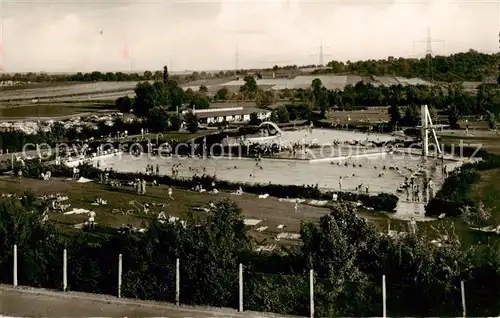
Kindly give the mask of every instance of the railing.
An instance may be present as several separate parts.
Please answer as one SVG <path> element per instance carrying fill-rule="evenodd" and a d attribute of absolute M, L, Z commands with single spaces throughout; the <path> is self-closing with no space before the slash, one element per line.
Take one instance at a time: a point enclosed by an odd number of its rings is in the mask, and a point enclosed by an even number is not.
<path fill-rule="evenodd" d="M 332 316 L 343 315 L 339 310 L 346 306 L 362 306 L 371 310 L 371 315 L 386 317 L 392 310 L 399 313 L 398 309 L 405 307 L 407 303 L 422 301 L 425 298 L 412 299 L 413 291 L 418 289 L 418 286 L 402 285 L 387 283 L 386 275 L 382 275 L 379 283 L 358 281 L 354 282 L 337 282 L 331 279 L 318 278 L 313 269 L 309 271 L 308 275 L 288 275 L 261 273 L 245 270 L 244 265 L 240 263 L 238 267 L 229 270 L 231 278 L 229 285 L 225 287 L 228 295 L 234 295 L 238 310 L 242 312 L 247 308 L 254 311 L 278 312 L 283 313 L 309 315 L 310 317 L 327 315 Z M 169 274 L 163 277 L 164 282 L 159 282 L 163 290 L 157 292 L 165 294 L 158 300 L 175 302 L 176 306 L 182 303 L 182 295 L 189 295 L 198 286 L 186 285 L 181 276 L 182 271 L 181 260 L 177 258 L 173 267 L 166 265 L 168 273 L 171 268 L 174 273 L 175 282 Z M 443 298 L 445 303 L 443 309 L 450 309 L 458 316 L 466 317 L 466 297 L 464 280 L 456 290 L 446 295 L 434 294 L 430 297 Z M 129 286 L 138 278 L 128 276 L 123 266 L 124 258 L 122 254 L 117 254 L 116 259 L 116 265 L 108 264 L 114 270 L 108 271 L 108 275 L 116 275 L 114 279 L 108 277 L 104 279 L 109 283 L 114 280 L 116 288 L 115 295 L 120 299 L 124 294 L 123 289 L 124 283 Z M 68 268 L 77 267 L 68 262 L 68 253 L 65 248 L 61 254 L 61 265 L 51 264 L 57 270 L 61 270 L 60 275 L 62 283 L 61 290 L 65 292 L 71 289 L 71 279 L 74 273 L 68 277 Z M 18 269 L 18 247 L 14 244 L 12 256 L 12 284 L 16 288 L 19 284 Z M 30 273 L 36 265 L 31 258 L 27 264 L 21 260 L 25 267 L 32 266 L 32 268 L 24 268 L 25 272 Z M 335 300 L 331 298 L 331 291 L 337 291 Z M 443 313 L 429 313 L 429 315 L 438 315 Z M 426 295 L 424 290 L 417 291 Z M 99 276 L 104 275 L 107 273 L 100 272 Z M 21 281 L 30 283 L 21 277 Z M 205 290 L 205 294 L 212 291 Z M 189 277 L 184 280 L 189 281 Z"/>

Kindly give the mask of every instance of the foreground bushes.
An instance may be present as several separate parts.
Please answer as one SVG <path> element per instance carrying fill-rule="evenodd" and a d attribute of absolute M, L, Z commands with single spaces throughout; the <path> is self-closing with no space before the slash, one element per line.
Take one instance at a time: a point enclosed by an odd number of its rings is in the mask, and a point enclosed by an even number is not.
<path fill-rule="evenodd" d="M 388 314 L 394 316 L 457 316 L 461 313 L 459 284 L 460 280 L 466 280 L 468 313 L 473 316 L 498 315 L 500 294 L 497 287 L 500 275 L 496 269 L 500 266 L 500 248 L 493 246 L 463 252 L 452 234 L 445 248 L 440 248 L 415 236 L 394 240 L 380 233 L 376 227 L 356 217 L 352 209 L 343 205 L 336 206 L 330 215 L 322 217 L 317 225 L 309 223 L 303 224 L 301 230 L 302 244 L 284 249 L 276 253 L 253 253 L 255 245 L 244 224 L 242 212 L 233 202 L 226 200 L 216 203 L 216 207 L 209 212 L 188 213 L 185 227 L 178 222 L 162 224 L 152 220 L 146 233 L 107 231 L 107 236 L 97 231 L 60 234 L 51 224 L 41 224 L 41 212 L 33 205 L 20 203 L 28 200 L 2 199 L 0 203 L 0 245 L 4 253 L 0 254 L 0 282 L 12 283 L 12 245 L 18 244 L 19 282 L 31 286 L 61 289 L 62 249 L 68 249 L 68 281 L 70 290 L 100 293 L 117 294 L 117 254 L 123 254 L 123 275 L 122 296 L 163 301 L 173 301 L 175 286 L 175 259 L 179 257 L 181 266 L 181 303 L 237 307 L 238 289 L 238 263 L 244 263 L 244 305 L 246 310 L 270 311 L 282 314 L 308 315 L 309 294 L 308 275 L 310 268 L 315 270 L 315 307 L 317 316 L 380 316 L 382 311 L 381 276 L 387 274 Z"/>

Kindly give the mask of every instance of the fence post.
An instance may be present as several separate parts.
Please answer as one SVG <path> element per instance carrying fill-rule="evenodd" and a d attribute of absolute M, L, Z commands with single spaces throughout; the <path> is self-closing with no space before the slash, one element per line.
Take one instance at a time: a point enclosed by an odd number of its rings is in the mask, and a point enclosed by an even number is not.
<path fill-rule="evenodd" d="M 175 300 L 176 305 L 180 305 L 180 261 L 178 257 L 176 260 L 176 272 L 175 281 L 176 285 L 175 288 L 176 289 Z"/>
<path fill-rule="evenodd" d="M 382 277 L 382 288 L 383 306 L 383 318 L 385 318 L 387 313 L 386 310 L 386 278 L 384 274 Z"/>
<path fill-rule="evenodd" d="M 243 312 L 243 266 L 241 262 L 239 265 L 239 312 Z"/>
<path fill-rule="evenodd" d="M 122 254 L 119 254 L 118 272 L 118 298 L 121 298 L 121 294 L 122 276 Z"/>
<path fill-rule="evenodd" d="M 312 268 L 310 271 L 309 279 L 310 295 L 310 318 L 313 318 L 314 316 L 314 272 Z"/>
<path fill-rule="evenodd" d="M 63 291 L 66 292 L 67 290 L 67 249 L 65 248 L 63 252 Z"/>
<path fill-rule="evenodd" d="M 15 243 L 13 251 L 13 286 L 16 287 L 18 286 L 18 280 L 17 263 L 17 246 Z"/>
<path fill-rule="evenodd" d="M 463 313 L 463 317 L 466 317 L 466 305 L 465 294 L 464 281 L 461 281 L 461 293 L 462 305 Z"/>

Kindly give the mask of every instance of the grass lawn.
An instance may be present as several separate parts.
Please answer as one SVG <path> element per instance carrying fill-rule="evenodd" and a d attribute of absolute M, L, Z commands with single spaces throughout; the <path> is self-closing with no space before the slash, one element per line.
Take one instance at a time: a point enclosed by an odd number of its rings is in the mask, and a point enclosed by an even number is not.
<path fill-rule="evenodd" d="M 482 201 L 486 207 L 492 209 L 492 215 L 494 220 L 494 224 L 499 225 L 500 223 L 500 169 L 494 169 L 481 172 L 481 181 L 477 184 L 473 185 L 473 189 L 471 197 L 476 200 Z"/>
<path fill-rule="evenodd" d="M 365 110 L 347 111 L 333 111 L 328 114 L 327 117 L 328 120 L 335 123 L 337 120 L 341 123 L 345 123 L 347 120 L 347 118 L 350 118 L 350 123 L 355 123 L 365 121 L 368 119 L 372 122 L 382 120 L 389 120 L 388 107 L 371 107 Z"/>
<path fill-rule="evenodd" d="M 146 227 L 149 221 L 163 211 L 167 215 L 183 218 L 188 210 L 196 206 L 206 207 L 209 202 L 228 198 L 236 202 L 243 211 L 246 218 L 258 219 L 263 221 L 252 228 L 252 235 L 260 241 L 266 240 L 271 243 L 275 242 L 273 238 L 280 232 L 299 232 L 302 220 L 315 222 L 322 216 L 329 213 L 329 209 L 303 205 L 299 205 L 299 213 L 295 213 L 292 203 L 282 202 L 275 198 L 259 199 L 256 195 L 246 194 L 239 196 L 224 192 L 217 194 L 199 193 L 178 188 L 173 189 L 174 201 L 167 199 L 167 186 L 161 186 L 157 188 L 147 187 L 147 195 L 139 195 L 135 193 L 132 187 L 124 186 L 119 191 L 95 182 L 81 183 L 59 179 L 47 181 L 32 179 L 24 179 L 21 183 L 10 177 L 0 177 L 0 193 L 14 193 L 21 195 L 28 189 L 34 191 L 37 196 L 58 193 L 69 198 L 70 210 L 76 207 L 96 211 L 96 222 L 101 226 L 116 228 L 129 224 L 137 228 Z M 50 212 L 49 216 L 59 229 L 72 230 L 72 225 L 86 221 L 87 215 L 65 215 L 58 212 Z M 150 213 L 145 214 L 129 203 L 134 200 L 142 204 L 147 203 L 166 203 L 165 208 L 150 207 Z M 91 206 L 92 201 L 97 197 L 107 200 L 107 206 Z M 260 232 L 254 230 L 262 226 L 268 226 L 267 230 Z M 276 227 L 281 224 L 285 225 L 284 230 Z M 130 215 L 121 213 L 131 210 Z"/>

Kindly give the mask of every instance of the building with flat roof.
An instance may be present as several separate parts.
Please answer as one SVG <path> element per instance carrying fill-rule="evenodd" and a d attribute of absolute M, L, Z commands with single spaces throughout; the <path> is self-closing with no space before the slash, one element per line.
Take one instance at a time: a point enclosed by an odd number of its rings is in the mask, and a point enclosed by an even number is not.
<path fill-rule="evenodd" d="M 244 107 L 227 107 L 225 108 L 213 108 L 197 110 L 188 110 L 194 112 L 198 118 L 200 124 L 205 125 L 225 122 L 232 123 L 245 123 L 250 121 L 250 115 L 255 112 L 260 120 L 268 120 L 272 114 L 270 110 L 256 108 Z"/>

